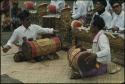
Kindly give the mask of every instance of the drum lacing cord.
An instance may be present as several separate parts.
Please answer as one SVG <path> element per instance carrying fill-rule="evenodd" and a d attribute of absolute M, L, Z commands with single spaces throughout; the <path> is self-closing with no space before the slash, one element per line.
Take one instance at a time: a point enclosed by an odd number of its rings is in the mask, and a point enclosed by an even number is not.
<path fill-rule="evenodd" d="M 72 59 L 70 64 L 72 67 L 73 63 L 73 59 L 81 52 L 79 52 L 75 54 Z"/>

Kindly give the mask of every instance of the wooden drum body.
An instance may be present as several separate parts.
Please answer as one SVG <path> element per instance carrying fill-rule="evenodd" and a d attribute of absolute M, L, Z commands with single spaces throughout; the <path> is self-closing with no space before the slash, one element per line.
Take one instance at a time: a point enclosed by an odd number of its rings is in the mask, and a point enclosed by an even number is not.
<path fill-rule="evenodd" d="M 48 38 L 43 39 L 32 41 L 27 41 L 23 43 L 22 47 L 22 51 L 24 54 L 24 56 L 28 58 L 29 56 L 29 58 L 34 57 L 47 55 L 51 53 L 53 53 L 60 49 L 61 47 L 61 43 L 59 38 L 57 37 L 55 37 L 50 39 Z"/>
<path fill-rule="evenodd" d="M 74 45 L 73 47 L 69 49 L 68 56 L 69 64 L 72 68 L 72 69 L 76 71 L 80 71 L 81 68 L 83 68 L 87 70 L 89 70 L 95 67 L 96 61 L 96 60 L 87 64 L 84 60 L 87 56 L 92 55 L 86 51 L 82 51 L 81 53 L 80 48 L 76 48 Z M 83 70 L 83 72 L 84 72 L 84 71 Z"/>
<path fill-rule="evenodd" d="M 38 13 L 41 17 L 42 16 L 47 14 L 47 5 L 49 4 L 45 3 L 43 3 L 39 5 L 38 8 Z"/>

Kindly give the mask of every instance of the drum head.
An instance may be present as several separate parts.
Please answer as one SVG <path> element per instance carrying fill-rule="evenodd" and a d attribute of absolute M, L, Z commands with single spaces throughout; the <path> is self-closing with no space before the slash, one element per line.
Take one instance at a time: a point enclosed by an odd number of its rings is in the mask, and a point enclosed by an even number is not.
<path fill-rule="evenodd" d="M 79 57 L 77 63 L 79 68 L 83 73 L 92 69 L 95 68 L 96 62 L 96 58 L 95 60 L 88 63 L 87 63 L 84 61 L 87 56 L 89 55 L 90 57 L 91 54 L 86 52 L 85 50 Z"/>
<path fill-rule="evenodd" d="M 30 44 L 28 42 L 24 42 L 22 45 L 22 51 L 24 55 L 27 59 L 31 58 L 32 54 L 31 48 L 32 49 Z"/>

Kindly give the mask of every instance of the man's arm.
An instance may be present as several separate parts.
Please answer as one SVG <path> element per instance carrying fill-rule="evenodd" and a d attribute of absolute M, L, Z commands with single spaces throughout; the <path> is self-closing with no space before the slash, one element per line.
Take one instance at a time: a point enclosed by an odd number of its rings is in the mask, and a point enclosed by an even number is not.
<path fill-rule="evenodd" d="M 54 34 L 55 33 L 59 31 L 52 28 L 42 28 L 42 27 L 37 25 L 37 33 L 48 34 Z"/>
<path fill-rule="evenodd" d="M 18 32 L 14 31 L 11 37 L 8 41 L 6 45 L 4 46 L 3 51 L 4 53 L 5 51 L 5 53 L 9 51 L 9 49 L 11 49 L 13 43 L 16 39 L 17 37 L 17 33 Z"/>
<path fill-rule="evenodd" d="M 110 47 L 108 37 L 107 39 L 106 35 L 102 35 L 99 40 L 98 42 L 100 50 L 100 51 L 95 54 L 97 54 L 97 58 L 101 58 L 107 56 L 111 55 L 110 54 Z"/>

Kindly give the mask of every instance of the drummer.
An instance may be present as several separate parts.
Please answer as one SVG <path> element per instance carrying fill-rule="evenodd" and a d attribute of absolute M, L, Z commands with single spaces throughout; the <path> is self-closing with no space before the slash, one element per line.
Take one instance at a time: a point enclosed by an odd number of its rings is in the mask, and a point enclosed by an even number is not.
<path fill-rule="evenodd" d="M 4 53 L 8 52 L 11 48 L 13 43 L 16 41 L 20 42 L 19 43 L 19 46 L 21 46 L 23 42 L 23 41 L 24 36 L 27 40 L 32 40 L 30 39 L 35 40 L 36 40 L 37 36 L 38 33 L 47 34 L 52 34 L 58 31 L 56 30 L 55 30 L 52 28 L 42 28 L 41 26 L 33 24 L 31 24 L 31 20 L 29 19 L 31 19 L 29 11 L 25 10 L 23 10 L 19 15 L 19 17 L 21 21 L 22 25 L 17 28 L 18 29 L 15 29 L 11 37 L 8 41 L 6 45 L 4 46 L 3 51 Z"/>
<path fill-rule="evenodd" d="M 87 63 L 92 62 L 96 60 L 96 61 L 98 64 L 97 66 L 96 62 L 94 65 L 97 67 L 92 69 L 93 70 L 87 71 L 86 72 L 86 68 L 87 67 L 82 66 L 84 67 L 80 67 L 79 66 L 80 70 L 79 72 L 76 72 L 72 73 L 71 78 L 72 79 L 78 79 L 82 77 L 90 76 L 94 76 L 104 74 L 107 70 L 107 66 L 111 61 L 111 57 L 110 48 L 109 41 L 106 35 L 104 34 L 103 29 L 105 27 L 105 23 L 103 19 L 98 15 L 95 15 L 94 19 L 93 17 L 93 21 L 92 24 L 91 29 L 93 33 L 93 42 L 92 49 L 87 49 L 86 53 L 87 52 L 91 54 L 92 55 L 85 57 L 85 60 L 83 60 Z M 85 50 L 83 46 L 81 49 L 84 50 Z M 85 71 L 84 73 L 81 71 Z M 80 51 L 83 52 L 85 51 Z"/>

